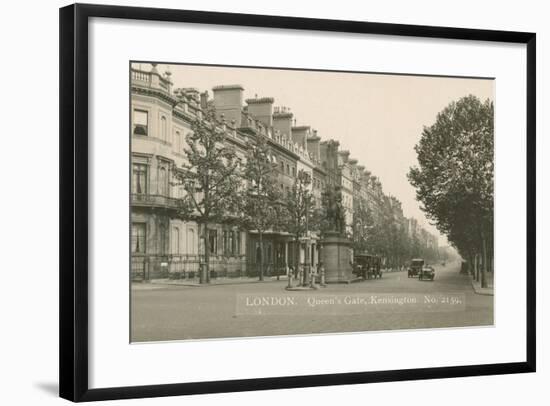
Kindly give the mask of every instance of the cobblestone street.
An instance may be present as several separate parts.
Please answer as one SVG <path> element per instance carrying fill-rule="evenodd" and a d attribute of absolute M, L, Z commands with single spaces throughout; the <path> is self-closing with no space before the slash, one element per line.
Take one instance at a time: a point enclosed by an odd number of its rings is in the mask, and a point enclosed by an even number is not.
<path fill-rule="evenodd" d="M 416 278 L 408 278 L 406 272 L 384 273 L 383 278 L 348 284 L 330 285 L 315 291 L 289 292 L 285 291 L 286 281 L 247 284 L 209 286 L 203 287 L 147 285 L 135 284 L 132 289 L 131 306 L 131 326 L 133 342 L 212 338 L 262 336 L 363 331 L 493 325 L 493 296 L 475 294 L 469 277 L 458 273 L 458 263 L 436 266 L 436 281 L 420 281 Z M 399 295 L 406 294 L 460 294 L 464 299 L 464 305 L 455 311 L 366 312 L 358 314 L 331 314 L 295 312 L 297 313 L 249 315 L 237 314 L 237 297 L 241 295 L 268 296 L 286 295 L 290 293 L 294 296 L 385 294 Z"/>

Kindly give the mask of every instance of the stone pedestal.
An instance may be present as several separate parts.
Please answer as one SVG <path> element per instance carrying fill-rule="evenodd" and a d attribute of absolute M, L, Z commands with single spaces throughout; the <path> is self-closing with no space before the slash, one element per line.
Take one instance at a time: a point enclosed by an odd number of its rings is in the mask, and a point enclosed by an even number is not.
<path fill-rule="evenodd" d="M 351 242 L 346 238 L 335 232 L 326 233 L 322 241 L 322 259 L 325 270 L 325 283 L 349 283 L 355 278 L 352 272 L 350 246 Z"/>

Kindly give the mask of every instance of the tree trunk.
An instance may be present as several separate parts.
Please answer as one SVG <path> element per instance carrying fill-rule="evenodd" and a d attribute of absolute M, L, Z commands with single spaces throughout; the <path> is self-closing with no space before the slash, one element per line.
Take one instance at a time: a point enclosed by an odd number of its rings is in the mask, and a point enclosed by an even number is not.
<path fill-rule="evenodd" d="M 300 252 L 299 237 L 295 235 L 295 254 L 294 252 L 295 260 L 295 276 L 297 279 L 300 275 L 299 270 L 300 272 Z M 301 284 L 302 280 L 300 280 L 297 284 Z"/>
<path fill-rule="evenodd" d="M 258 234 L 259 238 L 260 257 L 259 268 L 259 280 L 262 281 L 264 280 L 263 269 L 263 234 L 260 230 Z"/>
<path fill-rule="evenodd" d="M 487 244 L 486 239 L 483 233 L 482 234 L 482 249 L 483 261 L 481 273 L 481 285 L 482 289 L 487 287 Z"/>
<path fill-rule="evenodd" d="M 307 240 L 304 246 L 304 261 L 303 282 L 303 286 L 308 286 L 309 284 L 309 274 L 310 270 L 309 267 L 311 266 L 310 261 L 310 253 L 308 247 L 308 243 Z"/>
<path fill-rule="evenodd" d="M 493 238 L 490 239 L 489 252 L 490 270 L 490 271 L 493 275 L 494 278 L 494 242 Z"/>
<path fill-rule="evenodd" d="M 480 256 L 476 253 L 474 258 L 475 270 L 475 279 L 477 283 L 479 280 L 479 265 L 478 256 Z"/>
<path fill-rule="evenodd" d="M 200 281 L 199 279 L 200 284 L 210 283 L 209 261 L 210 257 L 210 249 L 209 238 L 208 223 L 205 223 L 201 226 L 203 227 L 204 243 L 204 263 L 200 271 Z"/>

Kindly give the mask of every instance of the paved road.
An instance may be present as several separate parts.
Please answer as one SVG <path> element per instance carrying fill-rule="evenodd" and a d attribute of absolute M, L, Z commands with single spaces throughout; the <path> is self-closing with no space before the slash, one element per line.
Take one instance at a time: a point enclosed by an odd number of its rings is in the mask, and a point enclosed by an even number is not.
<path fill-rule="evenodd" d="M 284 290 L 286 281 L 237 285 L 198 287 L 169 286 L 148 288 L 143 286 L 132 289 L 131 312 L 132 342 L 146 341 L 258 336 L 380 330 L 493 325 L 493 297 L 474 294 L 468 276 L 458 275 L 458 264 L 449 264 L 445 267 L 436 266 L 436 281 L 420 281 L 416 278 L 407 278 L 406 272 L 385 273 L 382 279 L 372 280 L 346 285 L 332 285 L 316 291 L 292 292 L 301 302 L 307 298 L 331 295 L 342 298 L 351 295 L 362 297 L 372 294 L 383 297 L 389 295 L 403 296 L 450 295 L 461 297 L 464 303 L 451 311 L 427 311 L 417 308 L 410 308 L 406 311 L 395 311 L 344 312 L 339 310 L 334 314 L 301 311 L 272 314 L 253 315 L 237 313 L 237 297 L 242 295 L 253 297 L 276 297 L 290 294 Z"/>

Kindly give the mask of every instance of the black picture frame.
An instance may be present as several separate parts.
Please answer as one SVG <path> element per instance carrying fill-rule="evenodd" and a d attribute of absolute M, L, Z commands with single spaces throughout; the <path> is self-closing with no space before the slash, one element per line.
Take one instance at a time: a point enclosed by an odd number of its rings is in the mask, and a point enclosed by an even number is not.
<path fill-rule="evenodd" d="M 536 368 L 536 188 L 535 134 L 536 121 L 536 34 L 532 33 L 378 23 L 244 14 L 82 4 L 75 4 L 60 9 L 60 263 L 60 360 L 60 396 L 74 402 L 258 390 L 442 378 L 534 372 Z M 526 72 L 527 94 L 527 175 L 526 306 L 526 354 L 523 362 L 366 372 L 342 373 L 302 376 L 284 376 L 250 379 L 90 389 L 88 383 L 88 195 L 88 19 L 93 17 L 239 26 L 402 36 L 525 44 L 527 51 Z"/>

